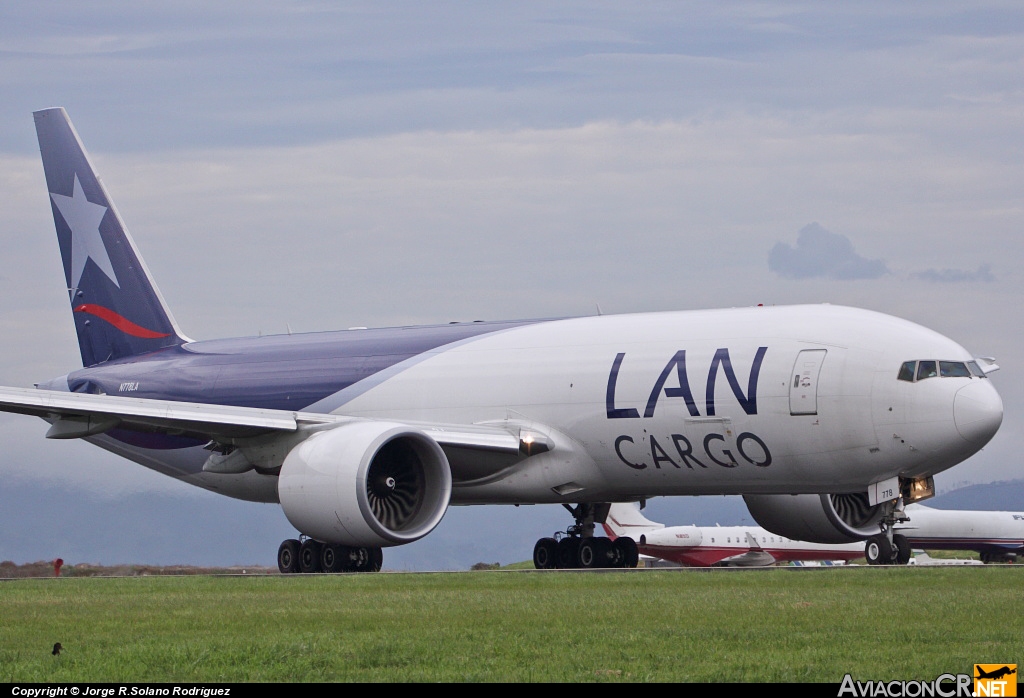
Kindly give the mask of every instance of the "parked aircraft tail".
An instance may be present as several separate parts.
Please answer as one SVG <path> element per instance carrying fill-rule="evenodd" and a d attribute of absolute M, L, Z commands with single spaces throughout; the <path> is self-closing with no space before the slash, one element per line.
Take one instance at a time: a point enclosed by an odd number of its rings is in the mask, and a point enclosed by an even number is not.
<path fill-rule="evenodd" d="M 638 540 L 641 534 L 664 528 L 664 524 L 653 522 L 643 516 L 639 503 L 613 503 L 610 508 L 603 525 L 608 536 L 613 539 L 620 537 L 628 537 Z"/>
<path fill-rule="evenodd" d="M 189 341 L 180 332 L 93 166 L 64 108 L 51 108 L 34 113 L 36 129 L 83 363 L 86 367 L 183 343 Z"/>

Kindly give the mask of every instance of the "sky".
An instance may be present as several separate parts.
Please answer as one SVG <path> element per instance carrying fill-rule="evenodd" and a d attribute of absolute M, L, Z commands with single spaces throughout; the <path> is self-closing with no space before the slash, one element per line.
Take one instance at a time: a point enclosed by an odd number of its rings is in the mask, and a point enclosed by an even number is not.
<path fill-rule="evenodd" d="M 1024 295 L 1024 9 L 1019 3 L 615 2 L 221 2 L 82 2 L 0 3 L 0 384 L 25 387 L 80 366 L 31 114 L 32 110 L 65 106 L 184 333 L 196 339 L 459 320 L 525 318 L 790 303 L 842 303 L 886 312 L 929 326 L 1003 366 L 993 379 L 1006 405 L 1002 430 L 982 452 L 936 479 L 940 489 L 1020 478 L 1024 433 L 1024 352 L 1019 305 Z M 183 494 L 183 485 L 83 444 L 43 441 L 44 422 L 0 414 L 0 470 L 13 480 L 114 497 L 143 492 Z M 492 514 L 458 513 L 461 526 Z"/>

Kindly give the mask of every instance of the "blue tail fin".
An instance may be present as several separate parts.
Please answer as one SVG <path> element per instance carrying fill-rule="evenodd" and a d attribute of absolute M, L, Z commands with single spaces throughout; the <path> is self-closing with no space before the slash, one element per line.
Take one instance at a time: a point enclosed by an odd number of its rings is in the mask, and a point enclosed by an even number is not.
<path fill-rule="evenodd" d="M 53 108 L 33 113 L 83 363 L 88 366 L 181 344 L 188 341 L 178 329 L 117 211 L 91 164 L 79 137 L 63 108 Z"/>

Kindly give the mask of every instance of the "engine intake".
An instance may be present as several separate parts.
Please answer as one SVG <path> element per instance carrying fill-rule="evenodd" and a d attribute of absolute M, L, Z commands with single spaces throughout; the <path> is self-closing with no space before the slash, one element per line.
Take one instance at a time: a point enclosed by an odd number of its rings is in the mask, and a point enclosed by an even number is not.
<path fill-rule="evenodd" d="M 422 431 L 396 423 L 360 420 L 314 434 L 294 448 L 283 461 L 278 483 L 279 498 L 286 517 L 299 531 L 321 542 L 362 547 L 393 546 L 418 540 L 434 529 L 445 514 L 450 500 L 452 479 L 447 458 L 438 444 Z"/>
<path fill-rule="evenodd" d="M 839 544 L 863 540 L 880 532 L 878 524 L 885 512 L 886 504 L 870 505 L 867 493 L 850 494 L 744 495 L 744 500 L 752 516 L 759 525 L 775 534 L 796 540 L 828 544 Z"/>

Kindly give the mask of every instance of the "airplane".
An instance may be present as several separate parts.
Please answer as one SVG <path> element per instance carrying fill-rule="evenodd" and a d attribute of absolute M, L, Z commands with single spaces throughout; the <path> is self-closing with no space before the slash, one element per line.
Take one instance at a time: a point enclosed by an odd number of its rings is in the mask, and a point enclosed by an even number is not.
<path fill-rule="evenodd" d="M 727 566 L 748 567 L 773 565 L 780 562 L 809 561 L 848 561 L 864 557 L 864 545 L 858 542 L 839 544 L 822 544 L 791 540 L 756 526 L 669 526 L 651 521 L 644 516 L 638 503 L 612 503 L 603 526 L 610 539 L 629 537 L 636 542 L 640 554 L 694 567 Z"/>
<path fill-rule="evenodd" d="M 1002 679 L 1002 678 L 1016 673 L 1016 668 L 1011 669 L 1010 667 L 1005 665 L 1000 668 L 990 672 L 986 672 L 976 665 L 976 669 L 977 675 L 973 678 L 980 679 Z"/>
<path fill-rule="evenodd" d="M 743 494 L 759 497 L 760 511 L 784 522 L 798 518 L 818 535 L 860 540 L 872 536 L 889 545 L 904 504 L 928 495 L 932 476 L 977 453 L 1002 424 L 1002 401 L 987 374 L 999 367 L 933 330 L 883 313 L 833 305 L 773 306 L 382 328 L 193 341 L 179 328 L 63 107 L 33 113 L 83 367 L 28 388 L 0 387 L 0 410 L 39 417 L 49 423 L 48 439 L 80 439 L 188 484 L 242 500 L 278 503 L 299 534 L 278 546 L 281 572 L 375 571 L 383 565 L 383 548 L 413 543 L 432 532 L 451 505 L 561 503 L 574 517 L 562 540 L 538 539 L 533 554 L 538 567 L 622 566 L 636 554 L 635 547 L 593 534 L 613 501 L 636 501 L 662 495 Z"/>
<path fill-rule="evenodd" d="M 1024 512 L 939 510 L 919 504 L 910 504 L 905 509 L 910 519 L 896 526 L 897 535 L 903 535 L 913 549 L 974 551 L 979 553 L 981 561 L 988 564 L 1012 560 L 1024 552 Z"/>
<path fill-rule="evenodd" d="M 916 503 L 907 505 L 904 510 L 909 520 L 896 524 L 894 536 L 905 538 L 906 556 L 881 562 L 870 550 L 871 544 L 853 543 L 824 544 L 792 540 L 755 526 L 668 526 L 648 520 L 642 513 L 639 503 L 613 503 L 603 526 L 610 539 L 627 536 L 635 541 L 641 554 L 691 566 L 769 566 L 777 562 L 819 560 L 849 560 L 864 558 L 871 564 L 891 563 L 908 564 L 914 549 L 977 551 L 985 564 L 1011 559 L 1024 551 L 1024 514 L 1006 511 L 976 511 L 938 510 Z"/>

